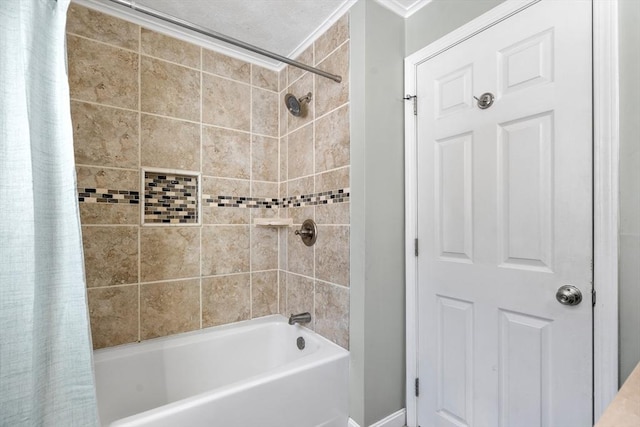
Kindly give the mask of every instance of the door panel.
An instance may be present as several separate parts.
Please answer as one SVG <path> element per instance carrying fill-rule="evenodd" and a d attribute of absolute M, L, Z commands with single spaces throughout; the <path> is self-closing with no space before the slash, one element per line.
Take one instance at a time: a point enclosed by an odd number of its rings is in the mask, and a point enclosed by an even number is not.
<path fill-rule="evenodd" d="M 472 180 L 471 159 L 472 141 L 472 133 L 467 133 L 436 141 L 435 148 L 435 189 L 436 229 L 435 236 L 441 259 L 446 259 L 450 261 L 471 262 L 473 249 L 472 198 L 471 190 Z"/>
<path fill-rule="evenodd" d="M 419 354 L 418 370 L 422 388 L 418 403 L 418 419 L 421 426 L 536 426 L 587 427 L 592 423 L 592 315 L 589 295 L 592 287 L 591 90 L 591 3 L 586 1 L 541 1 L 417 66 L 418 237 L 422 247 L 418 260 Z M 585 300 L 578 306 L 561 305 L 554 296 L 559 286 L 571 283 L 580 289 Z M 495 94 L 493 106 L 480 110 L 474 98 L 486 92 Z"/>
<path fill-rule="evenodd" d="M 444 297 L 437 297 L 438 349 L 438 406 L 444 419 L 452 421 L 441 425 L 456 425 L 460 422 L 465 423 L 471 416 L 473 409 L 473 350 L 473 303 Z"/>
<path fill-rule="evenodd" d="M 531 426 L 550 425 L 550 396 L 546 391 L 550 389 L 551 383 L 550 373 L 551 351 L 549 339 L 552 320 L 540 318 L 523 314 L 500 310 L 500 407 L 500 425 L 509 426 Z"/>
<path fill-rule="evenodd" d="M 508 94 L 523 89 L 546 84 L 552 82 L 554 69 L 553 58 L 553 39 L 554 33 L 553 28 L 518 42 L 498 52 L 498 84 L 500 96 Z"/>
<path fill-rule="evenodd" d="M 526 117 L 507 123 L 498 125 L 498 176 L 497 180 L 498 214 L 498 248 L 500 267 L 552 272 L 553 249 L 553 212 L 552 208 L 553 182 L 553 112 L 546 112 L 530 117 Z"/>

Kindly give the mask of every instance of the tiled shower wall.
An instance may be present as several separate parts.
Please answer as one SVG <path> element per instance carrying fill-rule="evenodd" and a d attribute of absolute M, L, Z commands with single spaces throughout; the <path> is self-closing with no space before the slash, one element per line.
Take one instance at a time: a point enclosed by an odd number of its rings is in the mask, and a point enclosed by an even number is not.
<path fill-rule="evenodd" d="M 287 313 L 309 308 L 316 316 L 312 328 L 346 347 L 348 343 L 348 197 L 348 113 L 346 117 L 346 135 L 337 146 L 328 136 L 349 107 L 345 95 L 348 83 L 323 89 L 328 84 L 290 69 L 277 73 L 155 32 L 123 20 L 72 4 L 68 15 L 67 34 L 71 103 L 92 336 L 95 349 L 278 313 Z M 140 225 L 145 197 L 141 174 L 143 168 L 185 171 L 202 176 L 201 223 L 193 226 Z M 322 233 L 311 257 L 303 251 L 300 258 L 286 252 L 296 247 L 292 229 L 280 230 L 252 226 L 253 218 L 290 215 L 297 219 L 312 214 L 328 232 Z M 280 101 L 290 80 L 296 93 L 311 82 L 315 112 L 306 119 L 289 118 Z M 340 203 L 325 206 L 284 208 L 286 195 L 313 195 L 326 189 L 341 194 Z M 346 264 L 346 281 L 323 276 L 321 267 L 329 258 L 341 256 L 346 241 L 346 255 L 338 265 Z M 340 162 L 315 161 L 310 169 L 296 171 L 301 146 L 309 150 L 303 159 L 317 158 L 336 148 Z M 332 50 L 346 24 L 346 18 L 317 41 Z M 219 198 L 238 200 L 254 199 L 259 202 L 219 206 Z M 319 243 L 337 233 L 340 243 Z M 344 63 L 325 63 L 339 72 Z M 346 143 L 346 165 L 342 152 Z"/>
<path fill-rule="evenodd" d="M 287 230 L 282 230 L 280 238 L 281 262 L 280 288 L 287 291 L 281 295 L 289 312 L 314 312 L 312 328 L 346 348 L 349 344 L 349 305 L 350 263 L 349 253 L 350 219 L 350 204 L 346 196 L 341 203 L 324 203 L 315 201 L 325 192 L 342 190 L 345 195 L 349 194 L 350 170 L 349 90 L 349 15 L 345 15 L 298 57 L 300 61 L 342 76 L 343 82 L 339 84 L 333 81 L 289 66 L 280 77 L 287 90 L 280 93 L 281 100 L 287 91 L 299 97 L 312 91 L 313 95 L 306 118 L 290 116 L 281 102 L 280 119 L 280 194 L 290 197 L 304 195 L 301 206 L 285 209 L 281 214 L 292 218 L 296 229 L 307 218 L 313 218 L 318 225 L 318 242 L 312 247 L 305 246 L 300 238 Z"/>

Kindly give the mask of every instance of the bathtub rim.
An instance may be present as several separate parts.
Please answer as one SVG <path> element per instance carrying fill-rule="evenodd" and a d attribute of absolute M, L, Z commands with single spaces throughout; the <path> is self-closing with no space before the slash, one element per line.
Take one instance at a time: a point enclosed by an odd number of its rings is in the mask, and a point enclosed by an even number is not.
<path fill-rule="evenodd" d="M 288 365 L 288 369 L 279 369 L 275 372 L 271 372 L 260 374 L 245 380 L 220 387 L 214 390 L 204 392 L 173 402 L 113 421 L 109 425 L 104 427 L 123 427 L 136 426 L 135 422 L 142 420 L 152 422 L 163 418 L 170 414 L 174 413 L 177 409 L 186 410 L 245 390 L 307 370 L 344 359 L 345 363 L 348 363 L 348 354 L 342 354 L 309 363 L 301 363 L 295 367 Z"/>
<path fill-rule="evenodd" d="M 139 420 L 156 420 L 179 410 L 187 410 L 196 406 L 246 390 L 256 386 L 307 370 L 331 363 L 339 363 L 342 358 L 347 364 L 347 372 L 350 358 L 350 352 L 312 330 L 300 325 L 288 325 L 288 319 L 279 314 L 275 314 L 262 317 L 229 324 L 215 326 L 187 332 L 116 346 L 94 350 L 94 371 L 97 363 L 106 362 L 153 351 L 160 351 L 164 349 L 206 341 L 208 335 L 213 335 L 217 338 L 235 334 L 243 329 L 251 330 L 270 325 L 283 325 L 289 328 L 295 328 L 301 334 L 307 335 L 318 341 L 319 348 L 313 352 L 270 370 L 214 389 L 195 394 L 191 396 L 115 420 L 110 422 L 109 427 L 124 427 L 135 424 Z"/>
<path fill-rule="evenodd" d="M 155 347 L 162 348 L 162 344 L 167 343 L 171 343 L 171 347 L 181 345 L 177 342 L 197 342 L 206 340 L 206 335 L 212 334 L 221 337 L 237 333 L 239 329 L 253 329 L 264 325 L 273 324 L 285 324 L 291 328 L 295 328 L 302 333 L 310 335 L 321 343 L 337 350 L 342 350 L 350 355 L 350 351 L 342 347 L 311 329 L 298 324 L 292 325 L 288 325 L 288 319 L 280 314 L 273 314 L 257 318 L 240 321 L 228 324 L 218 325 L 185 332 L 128 343 L 93 350 L 93 359 L 94 363 L 105 361 L 119 356 L 110 353 L 123 352 L 127 352 L 130 354 L 137 354 L 149 351 Z"/>

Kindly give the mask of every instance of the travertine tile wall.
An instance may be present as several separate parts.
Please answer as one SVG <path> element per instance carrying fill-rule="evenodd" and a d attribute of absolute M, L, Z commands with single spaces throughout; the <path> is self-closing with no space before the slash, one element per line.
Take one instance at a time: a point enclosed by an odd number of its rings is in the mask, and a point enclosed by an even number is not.
<path fill-rule="evenodd" d="M 307 310 L 314 313 L 314 329 L 347 348 L 348 326 L 349 204 L 288 208 L 221 207 L 206 201 L 221 196 L 271 198 L 282 200 L 287 196 L 349 189 L 348 95 L 348 18 L 344 18 L 308 50 L 309 60 L 343 75 L 346 82 L 340 85 L 317 80 L 312 75 L 292 69 L 279 73 L 177 40 L 120 19 L 73 4 L 69 10 L 67 32 L 72 115 L 79 189 L 103 189 L 128 195 L 117 203 L 96 203 L 91 197 L 80 203 L 90 315 L 95 349 L 273 314 Z M 202 224 L 195 226 L 142 226 L 140 209 L 144 202 L 140 168 L 160 168 L 196 172 L 202 174 Z M 312 251 L 300 250 L 292 229 L 280 230 L 252 227 L 253 218 L 291 215 L 298 223 L 308 216 L 318 220 L 321 236 Z M 314 92 L 311 116 L 305 119 L 292 118 L 283 108 L 281 100 L 287 90 L 297 93 Z"/>
<path fill-rule="evenodd" d="M 339 83 L 289 66 L 280 74 L 281 100 L 288 91 L 299 98 L 312 91 L 313 97 L 305 117 L 295 117 L 287 113 L 284 103 L 280 103 L 280 197 L 289 197 L 322 193 L 328 191 L 342 190 L 348 195 L 350 183 L 349 74 L 349 18 L 346 14 L 298 58 L 301 62 L 308 63 L 343 77 L 343 82 Z M 309 248 L 303 244 L 300 238 L 287 230 L 280 231 L 280 300 L 285 314 L 308 311 L 313 314 L 312 328 L 345 348 L 349 347 L 350 219 L 350 202 L 294 207 L 280 210 L 280 215 L 292 218 L 297 229 L 306 218 L 313 218 L 319 226 L 317 244 Z"/>

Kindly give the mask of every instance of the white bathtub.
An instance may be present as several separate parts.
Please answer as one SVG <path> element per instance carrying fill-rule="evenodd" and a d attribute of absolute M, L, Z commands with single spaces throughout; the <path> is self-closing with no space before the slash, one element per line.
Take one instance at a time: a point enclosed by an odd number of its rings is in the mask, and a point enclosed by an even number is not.
<path fill-rule="evenodd" d="M 348 352 L 304 327 L 289 325 L 284 317 L 275 315 L 236 324 L 218 327 L 96 351 L 94 358 L 99 411 L 103 427 L 137 427 L 141 426 L 168 427 L 346 427 L 348 422 Z M 306 345 L 302 351 L 297 348 L 297 337 L 303 337 Z"/>

